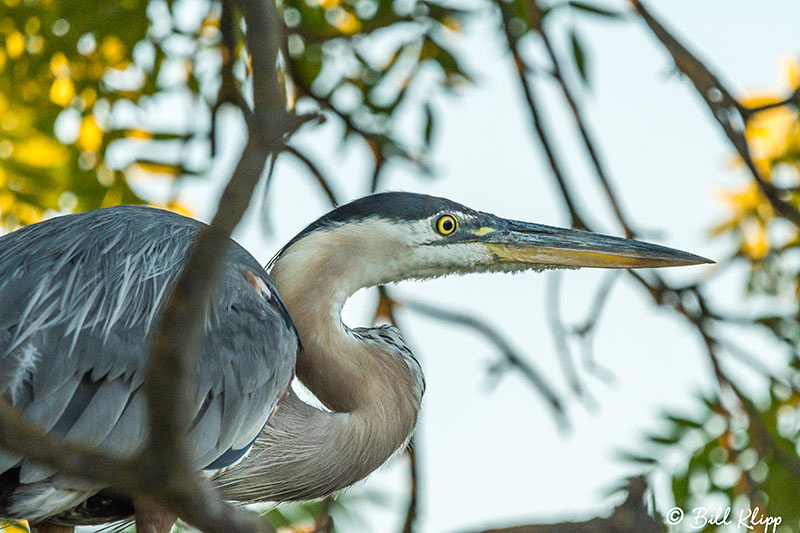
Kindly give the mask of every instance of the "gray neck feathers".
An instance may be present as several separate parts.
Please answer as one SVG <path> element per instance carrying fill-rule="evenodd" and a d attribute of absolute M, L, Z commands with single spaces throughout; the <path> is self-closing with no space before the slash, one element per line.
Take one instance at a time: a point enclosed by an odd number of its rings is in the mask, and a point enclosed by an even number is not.
<path fill-rule="evenodd" d="M 298 331 L 303 348 L 297 359 L 297 376 L 330 411 L 319 409 L 303 402 L 293 393 L 281 404 L 258 439 L 245 464 L 219 476 L 218 482 L 226 496 L 239 501 L 276 501 L 312 499 L 322 497 L 359 481 L 383 464 L 409 437 L 415 425 L 424 387 L 421 370 L 394 328 L 381 328 L 349 330 L 341 322 L 341 310 L 347 298 L 359 288 L 371 285 L 371 280 L 358 279 L 364 257 L 349 253 L 345 246 L 326 247 L 307 242 L 313 235 L 299 241 L 286 250 L 274 265 L 271 274 Z"/>

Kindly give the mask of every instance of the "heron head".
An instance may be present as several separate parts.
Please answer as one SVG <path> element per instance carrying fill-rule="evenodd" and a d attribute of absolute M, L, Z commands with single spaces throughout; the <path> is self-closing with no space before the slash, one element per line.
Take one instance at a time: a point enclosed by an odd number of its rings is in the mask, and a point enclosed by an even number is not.
<path fill-rule="evenodd" d="M 679 266 L 713 262 L 702 257 L 674 249 L 635 240 L 500 218 L 489 213 L 479 212 L 447 199 L 412 193 L 391 192 L 370 195 L 333 210 L 310 225 L 288 243 L 276 257 L 279 261 L 287 255 L 315 255 L 325 258 L 324 269 L 336 271 L 347 268 L 358 288 L 407 279 L 431 278 L 456 273 L 533 270 L 588 267 L 611 268 L 645 268 Z"/>

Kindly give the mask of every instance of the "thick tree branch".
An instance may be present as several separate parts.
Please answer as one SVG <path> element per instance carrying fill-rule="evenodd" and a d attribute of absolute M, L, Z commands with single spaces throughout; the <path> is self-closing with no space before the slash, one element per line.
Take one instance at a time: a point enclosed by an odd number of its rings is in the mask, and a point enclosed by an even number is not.
<path fill-rule="evenodd" d="M 256 0 L 242 0 L 238 3 L 247 24 L 246 40 L 252 59 L 254 96 L 252 116 L 244 109 L 250 135 L 241 158 L 223 194 L 211 225 L 202 232 L 168 302 L 163 309 L 155 336 L 144 385 L 148 406 L 149 433 L 144 449 L 132 460 L 119 460 L 77 445 L 69 445 L 44 434 L 28 422 L 5 401 L 0 404 L 0 443 L 10 451 L 55 468 L 64 473 L 109 484 L 132 496 L 143 495 L 173 511 L 189 523 L 207 531 L 228 531 L 235 532 L 270 531 L 269 526 L 255 515 L 226 504 L 208 482 L 195 474 L 188 456 L 187 433 L 191 411 L 194 356 L 202 340 L 205 318 L 223 270 L 229 238 L 244 213 L 269 155 L 279 153 L 286 136 L 303 122 L 286 112 L 284 95 L 277 80 L 276 65 L 282 27 L 275 3 Z M 223 41 L 230 45 L 231 35 L 224 35 Z M 227 23 L 224 31 L 231 31 L 233 24 Z M 237 99 L 242 108 L 243 99 Z"/>

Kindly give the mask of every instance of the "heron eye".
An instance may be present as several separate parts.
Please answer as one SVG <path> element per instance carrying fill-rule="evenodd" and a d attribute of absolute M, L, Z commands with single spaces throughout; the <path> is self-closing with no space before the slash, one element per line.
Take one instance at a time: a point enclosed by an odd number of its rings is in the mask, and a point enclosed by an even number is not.
<path fill-rule="evenodd" d="M 437 220 L 436 227 L 437 231 L 442 235 L 448 235 L 452 234 L 455 230 L 457 225 L 454 217 L 450 215 L 443 215 Z"/>

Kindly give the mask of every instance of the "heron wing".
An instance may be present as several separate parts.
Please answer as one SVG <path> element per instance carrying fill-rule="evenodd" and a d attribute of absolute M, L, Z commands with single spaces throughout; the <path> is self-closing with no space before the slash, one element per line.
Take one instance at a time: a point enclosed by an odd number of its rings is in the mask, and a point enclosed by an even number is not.
<path fill-rule="evenodd" d="M 147 415 L 142 390 L 146 362 L 159 314 L 203 225 L 169 211 L 127 206 L 56 218 L 0 237 L 0 392 L 46 431 L 123 456 L 131 456 L 144 442 Z M 255 259 L 230 240 L 223 281 L 206 315 L 205 338 L 196 357 L 193 419 L 189 436 L 192 460 L 198 469 L 225 467 L 239 459 L 262 428 L 291 380 L 298 343 L 297 334 L 271 280 Z M 52 477 L 53 471 L 22 460 L 20 482 L 31 483 Z M 21 463 L 19 458 L 0 454 L 0 473 Z M 73 486 L 77 481 L 55 476 L 57 483 Z"/>

